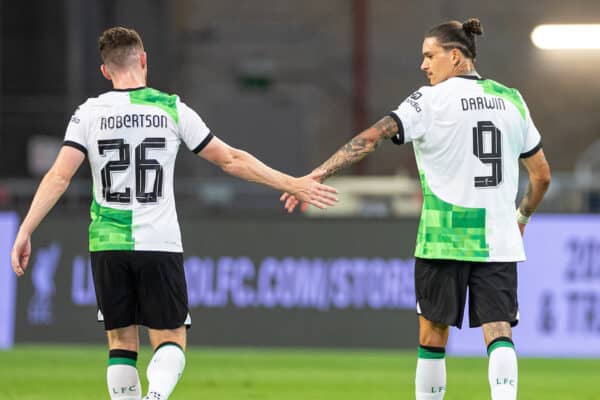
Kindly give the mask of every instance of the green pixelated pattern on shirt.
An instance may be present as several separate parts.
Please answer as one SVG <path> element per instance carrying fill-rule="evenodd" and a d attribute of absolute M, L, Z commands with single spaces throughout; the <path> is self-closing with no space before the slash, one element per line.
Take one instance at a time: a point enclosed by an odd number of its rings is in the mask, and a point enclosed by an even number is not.
<path fill-rule="evenodd" d="M 152 88 L 145 88 L 143 89 L 129 92 L 131 104 L 149 105 L 157 107 L 161 109 L 171 116 L 175 123 L 178 123 L 178 113 L 176 105 L 177 97 L 174 95 L 169 95 Z"/>
<path fill-rule="evenodd" d="M 497 82 L 492 80 L 487 79 L 477 81 L 477 83 L 483 87 L 485 94 L 494 95 L 505 99 L 511 102 L 519 111 L 524 120 L 526 116 L 526 111 L 525 106 L 517 90 L 512 88 L 507 87 Z"/>
<path fill-rule="evenodd" d="M 422 171 L 420 175 L 423 193 L 423 207 L 417 237 L 415 256 L 420 258 L 433 259 L 450 259 L 466 261 L 486 261 L 489 257 L 489 249 L 486 238 L 486 208 L 468 208 L 447 203 L 435 195 L 431 190 Z"/>
<path fill-rule="evenodd" d="M 92 252 L 96 251 L 119 250 L 134 250 L 135 243 L 132 232 L 132 216 L 133 212 L 130 210 L 120 210 L 100 205 L 96 201 L 94 197 L 90 208 L 91 222 L 89 228 L 89 250 Z"/>

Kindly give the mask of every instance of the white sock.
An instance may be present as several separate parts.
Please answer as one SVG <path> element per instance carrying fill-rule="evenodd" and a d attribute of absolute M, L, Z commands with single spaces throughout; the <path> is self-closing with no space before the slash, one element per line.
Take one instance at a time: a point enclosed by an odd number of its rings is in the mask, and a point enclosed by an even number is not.
<path fill-rule="evenodd" d="M 149 387 L 146 399 L 157 400 L 167 400 L 171 394 L 183 372 L 185 365 L 185 355 L 181 348 L 174 343 L 169 342 L 158 347 L 148 366 L 147 375 Z"/>
<path fill-rule="evenodd" d="M 508 338 L 498 338 L 502 340 L 496 340 L 488 346 L 489 362 L 488 376 L 491 390 L 491 394 L 492 400 L 516 400 L 517 396 L 518 373 L 517 358 L 512 341 Z"/>
<path fill-rule="evenodd" d="M 442 400 L 446 391 L 446 377 L 445 354 L 445 348 L 440 348 L 419 346 L 419 357 L 417 363 L 415 383 L 416 400 Z"/>
<path fill-rule="evenodd" d="M 111 399 L 126 400 L 141 400 L 141 386 L 137 369 L 136 367 L 137 353 L 132 351 L 122 350 L 111 350 L 109 354 L 109 365 L 107 369 L 107 382 L 109 394 Z"/>

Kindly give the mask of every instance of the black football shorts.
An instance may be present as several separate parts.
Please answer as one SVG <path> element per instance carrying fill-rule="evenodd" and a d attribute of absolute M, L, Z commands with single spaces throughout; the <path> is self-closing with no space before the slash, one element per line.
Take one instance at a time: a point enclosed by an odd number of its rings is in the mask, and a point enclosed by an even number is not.
<path fill-rule="evenodd" d="M 106 331 L 131 325 L 143 325 L 153 329 L 174 329 L 191 323 L 188 312 L 188 300 L 182 253 L 147 251 L 100 251 L 91 253 L 92 270 L 98 307 L 98 320 L 104 323 Z"/>
<path fill-rule="evenodd" d="M 489 322 L 507 321 L 514 327 L 518 322 L 517 277 L 516 262 L 474 262 L 415 258 L 415 288 L 417 304 L 417 314 L 421 315 L 430 321 L 461 328 L 463 319 L 468 289 L 469 299 L 469 315 L 470 327 L 477 327 Z"/>

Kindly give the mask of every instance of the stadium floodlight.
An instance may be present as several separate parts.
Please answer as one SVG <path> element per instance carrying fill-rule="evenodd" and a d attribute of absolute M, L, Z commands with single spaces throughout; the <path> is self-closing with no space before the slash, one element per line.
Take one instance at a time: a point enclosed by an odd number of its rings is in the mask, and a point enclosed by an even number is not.
<path fill-rule="evenodd" d="M 538 48 L 545 49 L 600 49 L 600 24 L 564 24 L 562 25 L 541 25 L 536 27 L 531 34 L 531 40 Z"/>

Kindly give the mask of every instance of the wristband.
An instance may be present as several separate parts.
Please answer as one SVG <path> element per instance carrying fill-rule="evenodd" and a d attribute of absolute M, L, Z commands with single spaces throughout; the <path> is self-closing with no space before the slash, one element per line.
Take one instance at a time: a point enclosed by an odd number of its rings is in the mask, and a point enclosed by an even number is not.
<path fill-rule="evenodd" d="M 517 222 L 523 225 L 526 225 L 529 221 L 531 217 L 530 215 L 529 217 L 522 214 L 519 208 L 517 210 Z"/>

